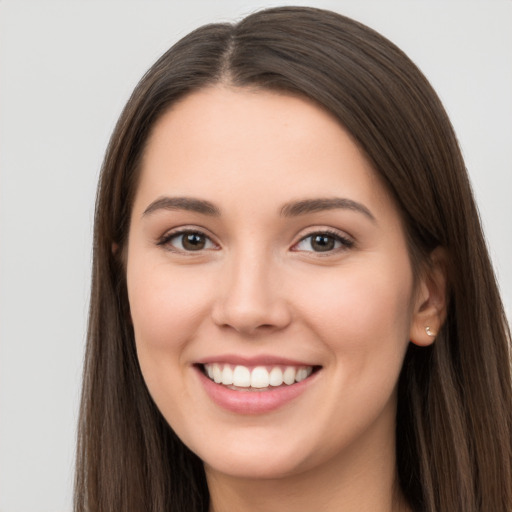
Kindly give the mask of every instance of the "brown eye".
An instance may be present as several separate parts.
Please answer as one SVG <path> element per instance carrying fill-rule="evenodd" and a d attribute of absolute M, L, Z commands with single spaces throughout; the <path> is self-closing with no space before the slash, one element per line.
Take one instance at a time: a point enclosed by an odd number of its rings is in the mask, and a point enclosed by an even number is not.
<path fill-rule="evenodd" d="M 181 235 L 182 239 L 182 245 L 185 250 L 195 251 L 196 250 L 201 250 L 205 248 L 206 242 L 206 237 L 199 233 L 188 233 Z"/>
<path fill-rule="evenodd" d="M 336 233 L 324 232 L 317 232 L 309 235 L 300 240 L 299 243 L 294 246 L 294 250 L 305 252 L 314 252 L 318 253 L 323 252 L 335 252 L 339 250 L 348 249 L 354 245 L 353 241 Z"/>
<path fill-rule="evenodd" d="M 159 243 L 159 245 L 166 246 L 170 249 L 180 252 L 190 252 L 215 249 L 216 245 L 212 242 L 210 238 L 201 232 L 195 231 L 183 231 L 173 233 L 163 238 Z"/>
<path fill-rule="evenodd" d="M 334 249 L 336 240 L 332 236 L 323 234 L 318 234 L 311 237 L 311 246 L 314 251 L 319 252 L 329 251 Z"/>

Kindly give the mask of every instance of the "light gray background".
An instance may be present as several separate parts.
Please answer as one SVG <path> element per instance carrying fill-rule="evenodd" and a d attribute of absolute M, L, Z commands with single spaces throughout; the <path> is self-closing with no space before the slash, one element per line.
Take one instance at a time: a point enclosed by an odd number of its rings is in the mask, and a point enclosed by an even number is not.
<path fill-rule="evenodd" d="M 509 315 L 512 311 L 512 72 L 512 1 L 324 1 L 296 2 L 230 1 L 45 1 L 29 2 L 0 0 L 0 308 L 0 511 L 5 512 L 49 512 L 70 511 L 75 430 L 88 302 L 93 209 L 96 180 L 107 141 L 118 114 L 136 82 L 153 61 L 176 40 L 200 24 L 218 20 L 232 20 L 259 7 L 289 3 L 326 7 L 349 15 L 377 29 L 404 49 L 427 75 L 445 103 L 459 137 L 473 184 Z"/>

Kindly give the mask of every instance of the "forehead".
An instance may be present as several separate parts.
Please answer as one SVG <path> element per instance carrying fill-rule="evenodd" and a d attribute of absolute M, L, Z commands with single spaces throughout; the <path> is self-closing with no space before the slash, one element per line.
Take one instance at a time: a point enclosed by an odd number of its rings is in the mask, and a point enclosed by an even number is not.
<path fill-rule="evenodd" d="M 371 164 L 338 120 L 331 114 L 310 101 L 301 97 L 262 90 L 216 86 L 192 93 L 170 108 L 154 126 L 143 156 L 137 199 L 144 197 L 147 202 L 159 195 L 213 195 L 231 197 L 235 194 L 259 201 L 286 195 L 297 199 L 306 196 L 350 195 L 352 200 L 382 201 L 385 190 Z"/>

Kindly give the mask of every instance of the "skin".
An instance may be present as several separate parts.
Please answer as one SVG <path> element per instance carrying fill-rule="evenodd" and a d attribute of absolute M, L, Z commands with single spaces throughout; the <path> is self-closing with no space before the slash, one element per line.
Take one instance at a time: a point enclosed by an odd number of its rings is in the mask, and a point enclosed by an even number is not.
<path fill-rule="evenodd" d="M 337 120 L 314 104 L 300 97 L 219 85 L 193 93 L 171 108 L 156 124 L 146 147 L 132 213 L 126 257 L 128 292 L 139 361 L 149 390 L 161 412 L 184 443 L 204 461 L 211 497 L 211 511 L 373 511 L 406 510 L 399 493 L 394 493 L 396 474 L 394 427 L 396 407 L 396 383 L 409 341 L 425 346 L 434 340 L 425 333 L 426 324 L 435 332 L 443 319 L 443 276 L 435 265 L 433 271 L 414 280 L 400 216 L 391 198 L 369 162 Z M 289 358 L 321 367 L 303 393 L 282 407 L 264 414 L 240 414 L 220 408 L 207 396 L 195 365 L 199 360 L 228 354 L 252 357 L 263 355 Z M 294 200 L 341 197 L 363 205 L 371 215 L 349 208 L 334 208 L 283 217 L 282 206 Z M 221 213 L 215 216 L 185 209 L 157 207 L 163 197 L 195 198 L 210 201 Z M 203 250 L 186 250 L 179 235 L 170 239 L 170 233 L 184 228 L 205 234 Z M 334 249 L 319 253 L 308 234 L 334 232 L 350 242 L 336 242 Z"/>

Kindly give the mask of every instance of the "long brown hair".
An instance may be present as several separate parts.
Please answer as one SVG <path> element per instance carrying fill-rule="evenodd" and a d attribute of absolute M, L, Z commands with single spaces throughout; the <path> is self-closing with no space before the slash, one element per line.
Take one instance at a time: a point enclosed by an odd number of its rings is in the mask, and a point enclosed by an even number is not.
<path fill-rule="evenodd" d="M 286 7 L 260 11 L 235 24 L 217 24 L 200 27 L 177 43 L 152 66 L 134 91 L 114 130 L 102 169 L 96 204 L 92 288 L 77 457 L 75 511 L 206 511 L 209 499 L 202 462 L 182 444 L 159 412 L 148 393 L 138 365 L 127 297 L 124 268 L 119 256 L 126 242 L 140 161 L 149 134 L 157 119 L 176 101 L 195 90 L 220 82 L 299 94 L 310 99 L 337 116 L 386 182 L 402 215 L 414 269 L 427 263 L 432 250 L 440 245 L 447 253 L 449 282 L 449 306 L 445 323 L 431 348 L 409 346 L 399 381 L 397 423 L 397 462 L 400 488 L 414 510 L 429 512 L 499 512 L 512 510 L 512 390 L 510 368 L 510 333 L 499 296 L 465 167 L 451 124 L 435 92 L 415 65 L 393 44 L 369 28 L 335 13 L 311 8 Z"/>

